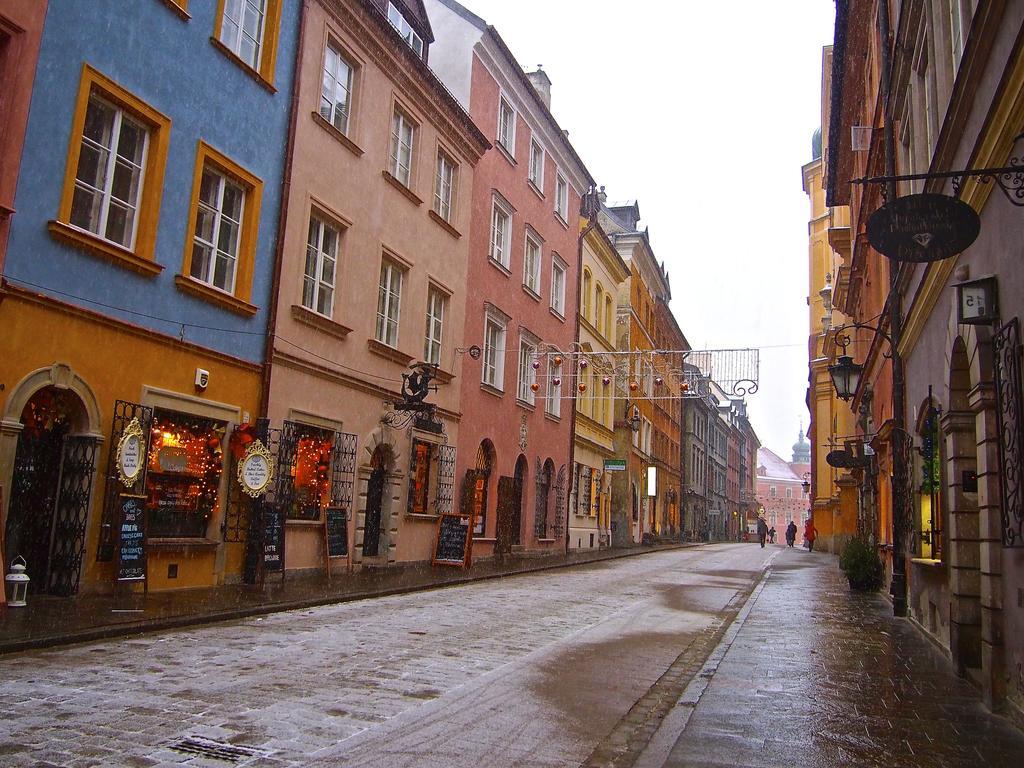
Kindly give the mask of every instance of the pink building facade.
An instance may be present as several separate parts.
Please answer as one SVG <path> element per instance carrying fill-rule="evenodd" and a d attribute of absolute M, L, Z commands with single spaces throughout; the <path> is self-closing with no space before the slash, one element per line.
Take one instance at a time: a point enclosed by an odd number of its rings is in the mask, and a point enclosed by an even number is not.
<path fill-rule="evenodd" d="M 577 337 L 576 316 L 580 255 L 578 226 L 581 196 L 594 182 L 549 110 L 550 82 L 542 71 L 526 75 L 495 30 L 453 0 L 429 0 L 425 3 L 435 37 L 430 64 L 493 144 L 475 168 L 467 279 L 466 321 L 462 344 L 469 352 L 462 364 L 457 476 L 462 509 L 475 515 L 473 557 L 524 549 L 553 551 L 564 548 L 573 436 L 572 419 L 576 379 L 563 354 L 571 349 Z"/>
<path fill-rule="evenodd" d="M 757 458 L 757 480 L 756 493 L 759 506 L 763 509 L 768 526 L 776 529 L 778 541 L 785 542 L 784 536 L 787 525 L 791 520 L 797 527 L 797 545 L 801 545 L 805 523 L 810 511 L 810 498 L 803 488 L 803 473 L 809 471 L 809 464 L 787 462 L 769 449 L 763 447 L 758 449 Z"/>

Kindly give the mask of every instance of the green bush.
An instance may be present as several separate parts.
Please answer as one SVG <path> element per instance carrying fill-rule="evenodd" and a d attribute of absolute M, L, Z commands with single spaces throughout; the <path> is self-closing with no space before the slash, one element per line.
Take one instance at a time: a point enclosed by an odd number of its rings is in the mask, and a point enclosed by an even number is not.
<path fill-rule="evenodd" d="M 840 567 L 848 579 L 851 589 L 870 591 L 876 591 L 882 586 L 884 574 L 884 567 L 874 547 L 864 539 L 859 537 L 851 539 L 843 549 L 839 559 Z"/>

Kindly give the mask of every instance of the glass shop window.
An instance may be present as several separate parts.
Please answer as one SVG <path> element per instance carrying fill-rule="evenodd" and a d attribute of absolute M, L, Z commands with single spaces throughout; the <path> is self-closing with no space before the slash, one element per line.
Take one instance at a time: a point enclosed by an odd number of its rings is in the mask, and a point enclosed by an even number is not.
<path fill-rule="evenodd" d="M 930 408 L 920 432 L 921 441 L 920 456 L 919 514 L 917 530 L 919 544 L 918 553 L 920 557 L 938 560 L 942 560 L 942 508 L 941 499 L 942 479 L 941 440 L 939 430 L 939 415 L 937 410 Z"/>
<path fill-rule="evenodd" d="M 439 463 L 439 453 L 437 444 L 420 440 L 413 440 L 409 483 L 408 514 L 428 515 L 435 514 L 435 510 L 430 506 L 430 495 L 433 488 L 436 496 L 437 478 Z"/>
<path fill-rule="evenodd" d="M 295 458 L 292 468 L 293 486 L 293 496 L 287 511 L 287 519 L 319 520 L 323 509 L 331 503 L 331 473 L 334 432 L 314 427 L 303 426 L 296 441 Z"/>
<path fill-rule="evenodd" d="M 209 521 L 217 507 L 223 464 L 223 444 L 226 427 L 225 423 L 178 412 L 156 409 L 154 415 L 147 470 L 146 487 L 149 535 L 153 537 L 202 538 L 207 535 Z"/>

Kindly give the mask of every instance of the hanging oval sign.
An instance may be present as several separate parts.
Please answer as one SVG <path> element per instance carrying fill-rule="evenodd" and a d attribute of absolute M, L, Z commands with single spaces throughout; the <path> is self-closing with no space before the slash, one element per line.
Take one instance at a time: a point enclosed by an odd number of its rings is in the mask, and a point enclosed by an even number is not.
<path fill-rule="evenodd" d="M 869 218 L 867 224 L 867 237 L 873 248 L 894 261 L 919 262 L 933 262 L 959 254 L 974 242 L 980 232 L 980 220 L 975 210 L 965 203 L 951 196 L 933 193 L 922 193 L 901 197 L 880 207 Z"/>
<path fill-rule="evenodd" d="M 130 488 L 134 485 L 143 469 L 144 449 L 143 441 L 145 437 L 138 418 L 134 416 L 124 428 L 116 448 L 116 465 L 119 479 L 125 487 Z"/>
<path fill-rule="evenodd" d="M 237 476 L 244 492 L 253 498 L 256 498 L 265 492 L 273 478 L 273 458 L 270 452 L 259 439 L 249 445 L 238 466 Z"/>

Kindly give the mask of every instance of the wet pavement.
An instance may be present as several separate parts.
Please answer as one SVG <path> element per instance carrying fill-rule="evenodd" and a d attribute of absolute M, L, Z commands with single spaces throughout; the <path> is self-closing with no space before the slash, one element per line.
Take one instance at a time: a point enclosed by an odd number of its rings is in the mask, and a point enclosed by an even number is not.
<path fill-rule="evenodd" d="M 565 568 L 62 647 L 0 656 L 0 766 L 16 768 L 91 767 L 292 768 L 296 766 L 487 768 L 786 766 L 1022 766 L 1024 735 L 984 709 L 975 690 L 952 674 L 948 661 L 907 621 L 894 619 L 881 596 L 850 594 L 830 555 L 746 544 L 726 544 L 665 551 Z"/>
<path fill-rule="evenodd" d="M 892 618 L 890 605 L 879 595 L 851 594 L 831 555 L 786 549 L 774 560 L 765 580 L 663 724 L 636 765 L 699 768 L 726 766 L 786 767 L 803 766 L 1019 767 L 1024 766 L 1024 733 L 983 708 L 977 690 L 953 673 L 949 661 L 907 621 Z"/>
<path fill-rule="evenodd" d="M 0 656 L 0 765 L 13 767 L 170 766 L 387 766 L 487 767 L 579 765 L 689 647 L 694 647 L 723 625 L 741 596 L 757 582 L 767 553 L 755 546 L 734 544 L 672 550 L 573 567 L 110 640 Z"/>

